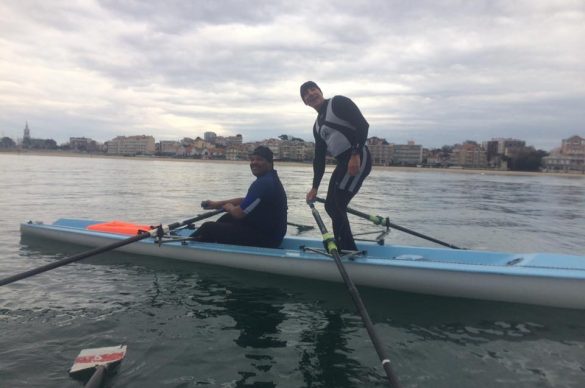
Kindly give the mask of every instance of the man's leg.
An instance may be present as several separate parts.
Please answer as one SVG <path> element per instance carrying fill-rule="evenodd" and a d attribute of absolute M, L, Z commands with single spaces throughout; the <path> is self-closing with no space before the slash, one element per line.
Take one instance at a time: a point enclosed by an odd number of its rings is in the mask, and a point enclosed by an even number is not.
<path fill-rule="evenodd" d="M 206 222 L 199 227 L 191 236 L 197 241 L 249 246 L 255 246 L 266 247 L 271 245 L 266 242 L 261 233 L 240 221 L 235 219 L 227 213 L 215 222 Z"/>
<path fill-rule="evenodd" d="M 357 250 L 351 229 L 347 214 L 347 208 L 349 203 L 361 187 L 363 182 L 370 172 L 372 165 L 371 156 L 367 147 L 363 148 L 361 157 L 362 163 L 357 175 L 352 177 L 347 172 L 347 163 L 340 163 L 333 172 L 329 186 L 325 207 L 332 220 L 333 229 L 337 244 L 340 250 Z"/>
<path fill-rule="evenodd" d="M 347 214 L 347 206 L 353 196 L 349 191 L 341 190 L 334 184 L 332 188 L 328 193 L 326 203 L 326 210 L 332 221 L 333 230 L 337 245 L 340 250 L 357 250 Z"/>

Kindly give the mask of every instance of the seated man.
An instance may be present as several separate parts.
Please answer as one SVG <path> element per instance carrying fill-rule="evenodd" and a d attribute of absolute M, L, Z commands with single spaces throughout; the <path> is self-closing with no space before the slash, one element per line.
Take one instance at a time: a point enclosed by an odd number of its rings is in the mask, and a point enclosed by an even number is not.
<path fill-rule="evenodd" d="M 192 235 L 196 241 L 276 248 L 281 244 L 287 229 L 287 196 L 276 171 L 273 167 L 273 153 L 268 147 L 260 146 L 255 149 L 250 158 L 250 167 L 253 175 L 257 178 L 251 185 L 245 198 L 237 198 L 220 201 L 207 200 L 202 203 L 203 207 L 209 209 L 218 209 L 223 208 L 227 213 L 214 222 L 207 222 L 201 225 Z"/>

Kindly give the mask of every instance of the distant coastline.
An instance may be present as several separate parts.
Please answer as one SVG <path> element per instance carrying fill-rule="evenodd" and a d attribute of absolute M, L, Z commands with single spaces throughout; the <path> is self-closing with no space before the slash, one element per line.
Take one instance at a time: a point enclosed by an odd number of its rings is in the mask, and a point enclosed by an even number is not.
<path fill-rule="evenodd" d="M 130 156 L 99 154 L 77 153 L 62 151 L 1 149 L 0 153 L 9 154 L 39 156 L 68 157 L 115 159 L 151 161 L 187 162 L 204 163 L 216 163 L 247 164 L 248 162 L 243 160 L 204 159 L 178 158 L 155 156 Z M 382 166 L 376 165 L 373 169 L 381 169 L 393 171 L 402 171 L 415 173 L 422 172 L 430 172 L 470 174 L 499 175 L 532 176 L 585 177 L 585 174 L 578 172 L 541 172 L 519 171 L 513 171 L 486 169 L 452 168 L 440 168 L 393 166 Z M 275 165 L 296 166 L 311 166 L 311 162 L 303 162 L 281 161 L 275 160 Z"/>

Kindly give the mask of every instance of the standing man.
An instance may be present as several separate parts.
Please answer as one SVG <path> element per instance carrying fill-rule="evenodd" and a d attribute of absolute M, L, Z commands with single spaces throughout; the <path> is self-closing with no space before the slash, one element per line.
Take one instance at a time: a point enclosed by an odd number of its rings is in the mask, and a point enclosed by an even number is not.
<path fill-rule="evenodd" d="M 273 153 L 268 147 L 258 146 L 250 157 L 250 167 L 253 175 L 257 178 L 251 185 L 245 198 L 236 198 L 227 200 L 215 201 L 208 200 L 203 202 L 202 206 L 207 209 L 218 209 L 223 208 L 227 213 L 214 222 L 207 222 L 201 225 L 192 235 L 196 241 L 276 248 L 281 244 L 287 230 L 287 196 L 276 171 L 273 167 Z"/>
<path fill-rule="evenodd" d="M 313 186 L 306 196 L 306 201 L 312 201 L 316 198 L 318 189 L 325 170 L 326 152 L 330 153 L 337 161 L 337 165 L 330 179 L 325 208 L 332 220 L 333 230 L 337 245 L 340 250 L 353 251 L 357 250 L 347 215 L 347 208 L 350 201 L 359 190 L 365 178 L 369 175 L 372 165 L 371 155 L 366 144 L 369 125 L 354 102 L 346 97 L 337 95 L 329 99 L 324 99 L 322 91 L 314 81 L 308 81 L 300 86 L 300 95 L 305 104 L 315 109 L 318 114 L 313 129 L 313 133 L 315 140 L 315 157 L 313 163 Z"/>

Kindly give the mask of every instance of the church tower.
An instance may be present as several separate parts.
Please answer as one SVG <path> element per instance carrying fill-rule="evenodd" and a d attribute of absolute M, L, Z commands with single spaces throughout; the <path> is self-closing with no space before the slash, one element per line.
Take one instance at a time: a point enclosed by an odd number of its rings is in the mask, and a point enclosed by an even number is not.
<path fill-rule="evenodd" d="M 26 125 L 24 129 L 24 134 L 23 138 L 22 143 L 23 148 L 30 148 L 31 144 L 31 141 L 30 130 L 28 126 L 28 122 L 26 122 Z"/>
<path fill-rule="evenodd" d="M 24 131 L 24 135 L 23 140 L 28 141 L 30 141 L 30 130 L 28 126 L 28 122 L 26 122 L 26 125 Z"/>

